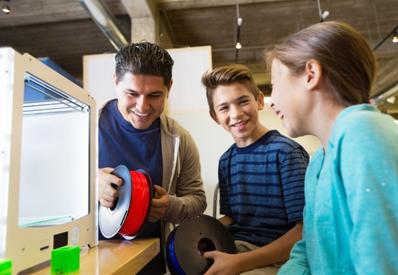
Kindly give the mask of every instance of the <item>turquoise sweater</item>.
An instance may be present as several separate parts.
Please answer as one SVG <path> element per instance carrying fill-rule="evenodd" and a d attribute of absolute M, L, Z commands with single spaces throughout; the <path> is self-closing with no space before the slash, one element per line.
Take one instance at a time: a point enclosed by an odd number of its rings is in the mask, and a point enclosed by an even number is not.
<path fill-rule="evenodd" d="M 321 149 L 316 152 L 312 159 L 307 171 L 305 181 L 305 194 L 304 227 L 303 240 L 297 242 L 293 248 L 289 261 L 281 268 L 279 274 L 398 274 L 398 126 L 390 116 L 382 114 L 370 105 L 354 105 L 343 110 L 336 119 L 328 145 L 326 153 Z"/>

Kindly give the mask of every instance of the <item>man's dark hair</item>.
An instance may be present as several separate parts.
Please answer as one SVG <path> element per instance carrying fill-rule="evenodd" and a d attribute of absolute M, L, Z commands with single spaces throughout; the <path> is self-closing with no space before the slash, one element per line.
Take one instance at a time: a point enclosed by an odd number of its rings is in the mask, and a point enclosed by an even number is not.
<path fill-rule="evenodd" d="M 121 80 L 127 72 L 134 74 L 151 75 L 163 77 L 164 84 L 168 86 L 171 82 L 172 76 L 172 69 L 174 62 L 173 60 L 167 51 L 159 46 L 148 42 L 141 42 L 139 43 L 133 43 L 122 48 L 116 53 L 115 59 L 116 63 L 115 72 L 117 80 Z"/>

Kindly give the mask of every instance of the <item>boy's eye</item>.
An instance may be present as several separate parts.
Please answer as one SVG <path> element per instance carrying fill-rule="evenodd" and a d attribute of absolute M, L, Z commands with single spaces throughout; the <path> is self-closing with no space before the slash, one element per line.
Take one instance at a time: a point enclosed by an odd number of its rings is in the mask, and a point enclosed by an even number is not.
<path fill-rule="evenodd" d="M 243 99 L 245 100 L 241 100 L 240 103 L 241 104 L 243 105 L 248 103 L 250 101 L 247 99 Z"/>

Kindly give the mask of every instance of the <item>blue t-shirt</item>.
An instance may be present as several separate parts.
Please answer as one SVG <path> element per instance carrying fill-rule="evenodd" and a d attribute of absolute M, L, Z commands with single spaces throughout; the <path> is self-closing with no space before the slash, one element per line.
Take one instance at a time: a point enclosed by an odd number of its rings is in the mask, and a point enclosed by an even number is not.
<path fill-rule="evenodd" d="M 265 245 L 280 237 L 292 228 L 297 221 L 301 221 L 304 204 L 304 179 L 309 157 L 306 151 L 296 142 L 283 136 L 276 129 L 268 132 L 254 143 L 241 149 L 234 144 L 220 157 L 219 166 L 220 208 L 220 213 L 231 217 L 234 223 L 228 228 L 235 239 L 247 241 L 259 246 Z"/>
<path fill-rule="evenodd" d="M 142 130 L 134 128 L 131 123 L 125 120 L 117 108 L 117 100 L 112 100 L 103 108 L 99 120 L 99 168 L 110 167 L 114 168 L 119 165 L 123 164 L 130 170 L 143 169 L 149 173 L 153 184 L 161 186 L 162 180 L 162 157 L 161 146 L 160 123 L 160 119 L 157 119 L 149 128 Z M 136 237 L 160 237 L 160 222 L 154 223 L 146 222 Z"/>

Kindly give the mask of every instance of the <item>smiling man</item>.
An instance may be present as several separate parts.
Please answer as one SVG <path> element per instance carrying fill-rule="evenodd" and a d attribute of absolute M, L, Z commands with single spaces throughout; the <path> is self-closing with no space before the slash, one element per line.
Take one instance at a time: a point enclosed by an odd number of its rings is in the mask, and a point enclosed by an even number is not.
<path fill-rule="evenodd" d="M 115 166 L 123 164 L 130 170 L 144 169 L 148 172 L 154 185 L 155 196 L 152 200 L 151 209 L 148 220 L 140 231 L 137 237 L 161 237 L 164 243 L 167 235 L 165 223 L 181 223 L 185 218 L 202 214 L 206 207 L 206 201 L 201 176 L 198 150 L 193 140 L 187 131 L 180 126 L 177 122 L 163 114 L 164 109 L 169 92 L 172 85 L 172 67 L 174 62 L 166 50 L 152 43 L 143 42 L 129 45 L 123 48 L 115 55 L 116 65 L 114 77 L 114 84 L 117 98 L 105 104 L 100 113 L 99 123 L 99 202 L 106 207 L 112 207 L 117 200 L 118 192 L 111 184 L 119 186 L 123 184 L 121 179 L 111 174 Z M 166 271 L 162 252 L 142 270 L 140 274 L 161 274 Z"/>

